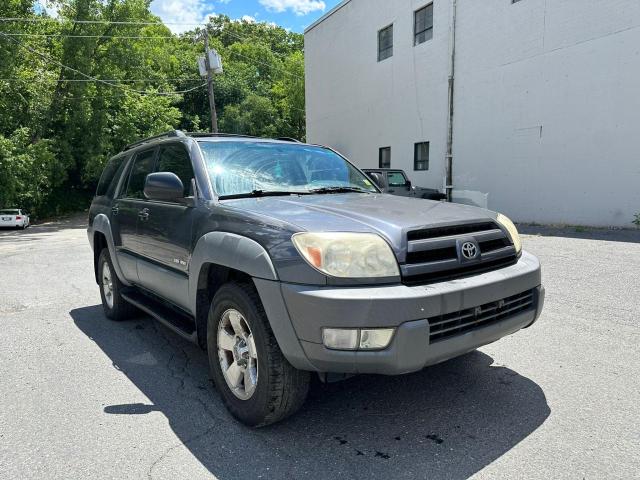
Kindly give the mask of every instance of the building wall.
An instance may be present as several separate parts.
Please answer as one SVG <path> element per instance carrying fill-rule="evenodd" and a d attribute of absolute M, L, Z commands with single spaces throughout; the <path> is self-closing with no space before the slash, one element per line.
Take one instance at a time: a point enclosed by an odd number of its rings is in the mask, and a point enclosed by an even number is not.
<path fill-rule="evenodd" d="M 633 0 L 562 0 L 522 0 L 512 5 L 510 0 L 458 0 L 454 134 L 454 184 L 457 189 L 488 193 L 488 206 L 525 222 L 628 226 L 640 207 L 640 153 L 635 141 L 640 128 L 640 2 Z M 305 33 L 307 87 L 307 132 L 309 141 L 332 145 L 363 167 L 377 167 L 379 147 L 392 146 L 392 167 L 405 169 L 416 184 L 440 187 L 444 186 L 447 113 L 447 82 L 450 41 L 451 0 L 434 1 L 434 40 L 413 47 L 413 12 L 427 2 L 411 0 L 351 0 Z M 394 56 L 377 63 L 377 30 L 394 22 Z M 413 172 L 413 144 L 422 141 L 430 141 L 430 171 Z"/>

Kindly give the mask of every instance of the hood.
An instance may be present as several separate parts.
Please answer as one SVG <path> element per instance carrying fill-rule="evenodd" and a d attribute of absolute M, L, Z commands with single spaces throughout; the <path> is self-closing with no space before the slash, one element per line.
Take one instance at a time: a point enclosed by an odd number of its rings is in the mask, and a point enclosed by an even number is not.
<path fill-rule="evenodd" d="M 407 231 L 443 225 L 488 221 L 495 220 L 495 213 L 477 207 L 383 194 L 351 194 L 338 194 L 255 198 L 224 201 L 225 206 L 251 212 L 263 216 L 267 216 L 290 224 L 302 231 L 336 231 L 377 233 L 385 237 L 397 252 L 402 250 Z"/>

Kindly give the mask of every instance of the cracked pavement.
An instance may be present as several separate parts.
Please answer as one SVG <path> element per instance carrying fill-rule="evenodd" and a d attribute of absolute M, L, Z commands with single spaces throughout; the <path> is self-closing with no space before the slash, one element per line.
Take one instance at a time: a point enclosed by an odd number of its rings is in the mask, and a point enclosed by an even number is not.
<path fill-rule="evenodd" d="M 301 413 L 277 425 L 259 430 L 246 429 L 230 417 L 209 380 L 206 354 L 145 316 L 121 324 L 104 319 L 82 216 L 18 231 L 0 231 L 0 479 L 133 479 L 374 478 L 414 479 L 519 478 L 633 478 L 640 469 L 639 319 L 640 311 L 640 231 L 579 231 L 526 226 L 525 247 L 541 257 L 547 294 L 546 311 L 535 326 L 465 356 L 405 377 L 362 376 L 332 385 L 315 384 Z"/>

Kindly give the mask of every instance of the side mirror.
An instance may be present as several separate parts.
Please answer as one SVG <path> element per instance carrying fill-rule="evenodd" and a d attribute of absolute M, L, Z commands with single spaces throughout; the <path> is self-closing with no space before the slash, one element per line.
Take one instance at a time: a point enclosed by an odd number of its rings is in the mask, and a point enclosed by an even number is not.
<path fill-rule="evenodd" d="M 147 199 L 162 201 L 173 201 L 184 198 L 184 187 L 182 182 L 178 176 L 170 172 L 158 172 L 147 175 L 144 188 L 144 194 Z"/>
<path fill-rule="evenodd" d="M 406 187 L 410 189 L 412 186 L 412 182 L 409 180 L 407 180 L 406 183 Z"/>

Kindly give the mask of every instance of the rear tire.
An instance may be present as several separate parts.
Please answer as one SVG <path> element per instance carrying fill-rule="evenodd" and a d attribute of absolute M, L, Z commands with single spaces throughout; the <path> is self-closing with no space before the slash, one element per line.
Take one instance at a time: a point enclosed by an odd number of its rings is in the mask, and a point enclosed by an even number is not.
<path fill-rule="evenodd" d="M 246 425 L 253 427 L 265 426 L 279 421 L 293 414 L 303 405 L 309 389 L 310 373 L 295 369 L 282 354 L 271 328 L 256 290 L 252 285 L 241 283 L 227 283 L 218 290 L 211 304 L 207 327 L 207 346 L 211 375 L 225 405 L 234 417 Z"/>
<path fill-rule="evenodd" d="M 137 309 L 123 298 L 121 294 L 124 288 L 115 271 L 108 249 L 104 248 L 100 254 L 98 262 L 98 275 L 101 299 L 104 312 L 106 317 L 115 321 L 121 321 L 129 319 L 136 314 Z"/>

